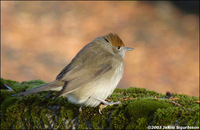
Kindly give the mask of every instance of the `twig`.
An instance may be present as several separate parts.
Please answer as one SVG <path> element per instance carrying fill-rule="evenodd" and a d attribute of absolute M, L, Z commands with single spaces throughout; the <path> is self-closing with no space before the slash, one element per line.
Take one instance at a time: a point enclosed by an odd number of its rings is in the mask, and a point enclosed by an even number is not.
<path fill-rule="evenodd" d="M 173 101 L 171 101 L 172 103 L 173 104 L 177 106 L 181 106 L 182 105 Z"/>
<path fill-rule="evenodd" d="M 12 88 L 5 84 L 4 84 L 6 88 L 7 86 L 8 90 L 9 91 L 14 91 Z"/>

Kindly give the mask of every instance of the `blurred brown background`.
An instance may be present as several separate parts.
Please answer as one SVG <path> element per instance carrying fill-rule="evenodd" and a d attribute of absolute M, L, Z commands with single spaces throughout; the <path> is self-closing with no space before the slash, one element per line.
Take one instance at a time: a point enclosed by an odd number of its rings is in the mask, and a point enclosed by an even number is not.
<path fill-rule="evenodd" d="M 199 14 L 194 10 L 183 10 L 174 3 L 168 2 L 146 2 L 130 1 L 124 2 L 120 1 L 116 2 L 99 2 L 95 1 L 85 2 L 73 2 L 69 1 L 63 2 L 15 2 L 3 1 L 1 7 L 1 34 L 1 77 L 7 79 L 22 81 L 37 79 L 43 80 L 47 82 L 54 80 L 57 75 L 71 60 L 82 47 L 97 37 L 112 32 L 117 33 L 122 39 L 126 45 L 135 49 L 134 51 L 126 53 L 125 60 L 125 70 L 123 78 L 117 87 L 124 88 L 134 86 L 151 90 L 163 93 L 167 91 L 192 95 L 199 96 Z M 186 3 L 185 7 L 192 9 L 195 4 L 191 5 Z"/>

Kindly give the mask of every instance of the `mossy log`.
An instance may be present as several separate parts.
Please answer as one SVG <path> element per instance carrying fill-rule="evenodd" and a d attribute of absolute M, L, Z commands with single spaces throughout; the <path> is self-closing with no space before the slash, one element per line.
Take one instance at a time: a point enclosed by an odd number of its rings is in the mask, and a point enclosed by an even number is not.
<path fill-rule="evenodd" d="M 53 93 L 50 97 L 46 98 L 47 92 L 39 92 L 40 96 L 37 94 L 33 94 L 23 97 L 18 97 L 16 94 L 23 91 L 39 86 L 46 82 L 39 80 L 26 81 L 21 83 L 14 81 L 1 79 L 1 109 L 0 113 L 1 119 L 1 128 L 5 129 L 55 129 L 53 128 L 62 129 L 149 129 L 154 127 L 158 127 L 163 128 L 164 126 L 179 127 L 177 126 L 186 127 L 190 127 L 199 128 L 199 114 L 200 110 L 198 102 L 200 97 L 189 96 L 181 94 L 177 94 L 173 93 L 172 96 L 178 100 L 173 101 L 169 99 L 166 95 L 161 94 L 154 91 L 150 91 L 143 88 L 139 88 L 133 87 L 126 89 L 116 89 L 113 93 L 108 99 L 108 101 L 120 101 L 123 103 L 119 105 L 108 106 L 103 109 L 101 115 L 99 112 L 99 106 L 95 108 L 87 107 L 83 107 L 81 113 L 79 110 L 80 105 L 77 105 L 69 103 L 66 98 L 62 97 L 54 99 L 52 99 L 57 93 Z M 11 87 L 15 91 L 7 91 L 9 90 L 3 85 L 6 84 Z"/>

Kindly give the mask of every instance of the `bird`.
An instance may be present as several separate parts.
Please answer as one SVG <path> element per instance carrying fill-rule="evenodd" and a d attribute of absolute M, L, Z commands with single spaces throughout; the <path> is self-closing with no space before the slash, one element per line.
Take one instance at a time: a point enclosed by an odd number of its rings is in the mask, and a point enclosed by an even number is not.
<path fill-rule="evenodd" d="M 134 49 L 127 46 L 126 48 L 121 38 L 117 34 L 113 33 L 109 33 L 107 34 L 96 38 L 82 48 L 67 66 L 63 68 L 54 81 L 50 82 L 46 84 L 29 90 L 18 94 L 20 96 L 25 96 L 29 94 L 36 93 L 42 91 L 59 91 L 58 97 L 62 96 L 67 98 L 69 102 L 86 106 L 95 107 L 102 103 L 107 105 L 111 105 L 121 103 L 119 102 L 108 102 L 104 100 L 112 94 L 114 90 L 117 86 L 123 75 L 124 67 L 124 57 L 126 52 Z"/>

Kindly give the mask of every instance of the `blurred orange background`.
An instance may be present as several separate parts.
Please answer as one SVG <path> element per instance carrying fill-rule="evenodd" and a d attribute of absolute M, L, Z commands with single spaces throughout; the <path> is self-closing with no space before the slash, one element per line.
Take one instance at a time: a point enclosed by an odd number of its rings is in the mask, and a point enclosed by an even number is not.
<path fill-rule="evenodd" d="M 123 77 L 118 86 L 120 88 L 127 88 L 132 86 L 154 90 L 163 94 L 167 91 L 175 93 L 199 96 L 199 15 L 192 13 L 186 13 L 171 3 L 166 1 L 160 2 L 148 2 L 130 1 L 122 2 L 90 1 L 74 2 L 70 1 L 60 2 L 44 2 L 39 1 L 31 2 L 21 2 L 1 1 L 1 77 L 7 79 L 19 81 L 24 81 L 38 79 L 48 82 L 54 80 L 57 75 L 72 59 L 82 47 L 97 37 L 112 32 L 117 33 L 128 47 L 134 47 L 134 51 L 126 53 L 125 59 L 125 69 Z"/>

